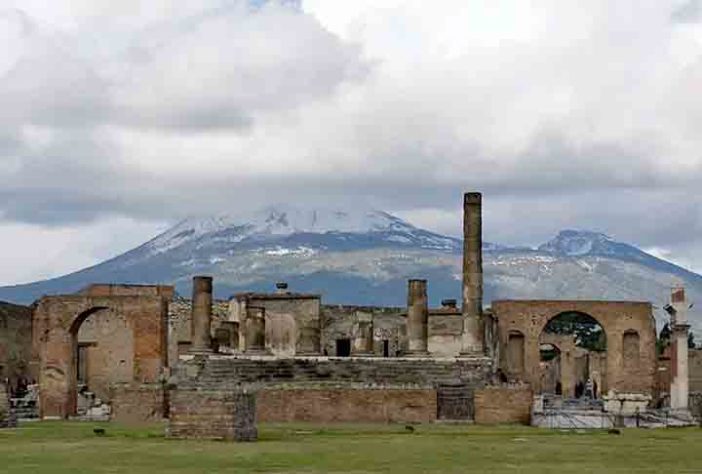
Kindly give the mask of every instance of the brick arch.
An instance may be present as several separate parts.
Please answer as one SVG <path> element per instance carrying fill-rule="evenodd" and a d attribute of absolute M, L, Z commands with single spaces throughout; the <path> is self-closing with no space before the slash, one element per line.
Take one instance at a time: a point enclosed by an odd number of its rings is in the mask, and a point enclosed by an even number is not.
<path fill-rule="evenodd" d="M 111 308 L 108 306 L 93 306 L 83 311 L 74 317 L 71 323 L 69 331 L 72 334 L 77 335 L 84 321 L 88 319 L 92 315 L 100 311 L 104 310 L 108 310 Z"/>
<path fill-rule="evenodd" d="M 91 296 L 77 295 L 43 297 L 37 302 L 33 314 L 33 358 L 37 368 L 40 390 L 39 401 L 41 416 L 45 418 L 65 418 L 76 413 L 76 363 L 78 331 L 85 320 L 91 315 L 103 310 L 108 310 L 119 314 L 127 320 L 134 341 L 132 358 L 133 364 L 132 383 L 156 383 L 167 364 L 167 299 L 160 295 L 149 296 L 132 294 L 128 295 Z"/>
<path fill-rule="evenodd" d="M 525 373 L 523 380 L 531 383 L 534 388 L 538 387 L 538 381 L 534 375 L 538 372 L 540 337 L 548 322 L 563 313 L 570 312 L 584 313 L 597 321 L 605 332 L 607 348 L 606 359 L 606 379 L 601 391 L 614 390 L 621 392 L 646 393 L 653 393 L 655 366 L 655 323 L 650 303 L 635 302 L 582 301 L 539 300 L 502 300 L 493 302 L 492 309 L 498 323 L 498 333 L 500 352 L 500 367 L 506 368 L 505 351 L 510 331 L 521 331 L 525 336 Z M 635 330 L 639 335 L 640 358 L 637 369 L 632 371 L 623 369 L 623 335 L 626 330 Z"/>
<path fill-rule="evenodd" d="M 591 319 L 595 322 L 601 327 L 604 332 L 606 337 L 607 333 L 604 323 L 599 319 L 597 315 L 592 315 L 582 311 L 562 311 L 543 321 L 543 325 L 540 332 L 540 336 L 544 334 L 549 334 L 545 332 L 548 324 L 562 316 L 569 314 L 577 314 Z"/>

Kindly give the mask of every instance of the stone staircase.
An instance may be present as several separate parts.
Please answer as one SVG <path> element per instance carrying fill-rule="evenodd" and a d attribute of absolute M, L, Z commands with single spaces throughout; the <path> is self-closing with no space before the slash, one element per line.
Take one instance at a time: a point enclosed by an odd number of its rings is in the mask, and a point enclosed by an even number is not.
<path fill-rule="evenodd" d="M 458 381 L 472 387 L 484 385 L 488 381 L 491 367 L 488 359 L 467 359 L 393 358 L 373 358 L 299 357 L 295 358 L 216 356 L 206 358 L 183 361 L 175 368 L 173 373 L 179 386 L 206 386 L 213 389 L 230 387 L 246 384 L 276 384 L 328 382 L 389 386 L 410 386 L 432 388 L 442 383 L 450 383 Z"/>

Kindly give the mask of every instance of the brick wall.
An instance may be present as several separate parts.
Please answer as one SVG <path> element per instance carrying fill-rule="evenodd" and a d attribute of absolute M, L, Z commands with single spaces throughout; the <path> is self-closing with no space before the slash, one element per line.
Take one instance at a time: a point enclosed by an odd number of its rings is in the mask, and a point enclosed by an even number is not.
<path fill-rule="evenodd" d="M 257 433 L 255 425 L 256 405 L 255 394 L 232 390 L 171 390 L 170 395 L 170 414 L 167 435 L 176 438 L 195 438 L 218 439 L 240 441 L 251 441 L 257 439 Z"/>
<path fill-rule="evenodd" d="M 474 396 L 475 414 L 475 422 L 479 424 L 497 424 L 510 423 L 529 424 L 533 395 L 531 389 L 526 386 L 520 386 L 518 387 L 487 387 L 475 390 Z"/>
<path fill-rule="evenodd" d="M 256 410 L 258 422 L 290 422 L 297 421 L 321 423 L 336 422 L 375 422 L 379 423 L 400 422 L 430 422 L 436 420 L 437 404 L 436 391 L 431 389 L 344 388 L 331 389 L 319 388 L 305 389 L 264 389 L 257 393 Z"/>
<path fill-rule="evenodd" d="M 13 387 L 17 386 L 18 378 L 36 378 L 36 374 L 30 372 L 30 364 L 32 353 L 32 319 L 30 307 L 14 305 L 9 303 L 0 302 L 0 380 L 8 379 Z"/>
<path fill-rule="evenodd" d="M 112 421 L 128 424 L 138 424 L 156 422 L 161 420 L 165 415 L 164 411 L 165 405 L 164 390 L 160 384 L 131 385 L 123 384 L 111 386 Z"/>
<path fill-rule="evenodd" d="M 3 428 L 15 427 L 17 422 L 13 412 L 10 406 L 9 399 L 9 395 L 8 390 L 3 382 L 0 381 L 0 429 Z"/>

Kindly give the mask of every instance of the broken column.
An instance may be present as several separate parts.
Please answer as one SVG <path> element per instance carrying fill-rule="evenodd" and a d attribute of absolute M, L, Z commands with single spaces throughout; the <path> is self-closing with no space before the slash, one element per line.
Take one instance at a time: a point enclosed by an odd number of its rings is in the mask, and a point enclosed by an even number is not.
<path fill-rule="evenodd" d="M 191 352 L 211 352 L 211 335 L 212 295 L 212 277 L 206 276 L 194 276 L 193 281 L 192 310 L 191 321 Z"/>
<path fill-rule="evenodd" d="M 245 353 L 250 354 L 262 354 L 266 353 L 265 340 L 265 308 L 259 307 L 246 307 L 245 334 L 245 345 L 246 343 Z"/>
<path fill-rule="evenodd" d="M 484 355 L 484 332 L 482 316 L 483 282 L 482 253 L 482 193 L 473 192 L 464 194 L 464 230 L 463 265 L 463 304 L 462 311 L 463 323 L 462 346 L 461 353 L 465 355 Z"/>
<path fill-rule="evenodd" d="M 685 295 L 685 291 L 683 287 L 677 287 L 672 290 L 671 299 L 671 305 L 666 308 L 671 315 L 672 347 L 671 356 L 672 362 L 671 366 L 672 374 L 670 388 L 670 405 L 671 409 L 682 411 L 688 411 L 689 384 L 688 361 L 688 337 L 690 325 L 688 324 L 687 317 L 688 304 Z"/>
<path fill-rule="evenodd" d="M 352 355 L 365 356 L 369 356 L 373 355 L 373 328 L 372 313 L 367 313 L 358 312 L 355 314 L 354 337 L 352 349 Z"/>
<path fill-rule="evenodd" d="M 408 284 L 407 330 L 409 342 L 409 355 L 423 355 L 428 353 L 428 309 L 427 286 L 427 280 L 411 279 Z"/>

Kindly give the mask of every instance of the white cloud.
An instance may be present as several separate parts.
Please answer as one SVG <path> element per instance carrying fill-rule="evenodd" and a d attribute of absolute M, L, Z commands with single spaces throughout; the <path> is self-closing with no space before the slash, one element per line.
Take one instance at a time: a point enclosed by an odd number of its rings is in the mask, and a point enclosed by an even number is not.
<path fill-rule="evenodd" d="M 537 3 L 442 0 L 429 4 L 420 0 L 353 1 L 305 0 L 301 10 L 273 1 L 256 8 L 245 1 L 176 2 L 40 1 L 22 0 L 0 15 L 0 40 L 8 46 L 0 54 L 0 214 L 9 222 L 77 226 L 116 215 L 161 221 L 200 211 L 237 211 L 249 206 L 288 200 L 366 200 L 413 217 L 438 230 L 447 231 L 461 190 L 469 188 L 485 190 L 491 240 L 534 244 L 562 226 L 592 227 L 646 246 L 671 248 L 671 256 L 702 248 L 695 234 L 663 232 L 659 220 L 671 228 L 702 229 L 697 187 L 702 174 L 702 55 L 702 34 L 697 1 L 605 1 L 547 0 Z M 513 230 L 527 203 L 535 210 L 517 234 Z"/>

